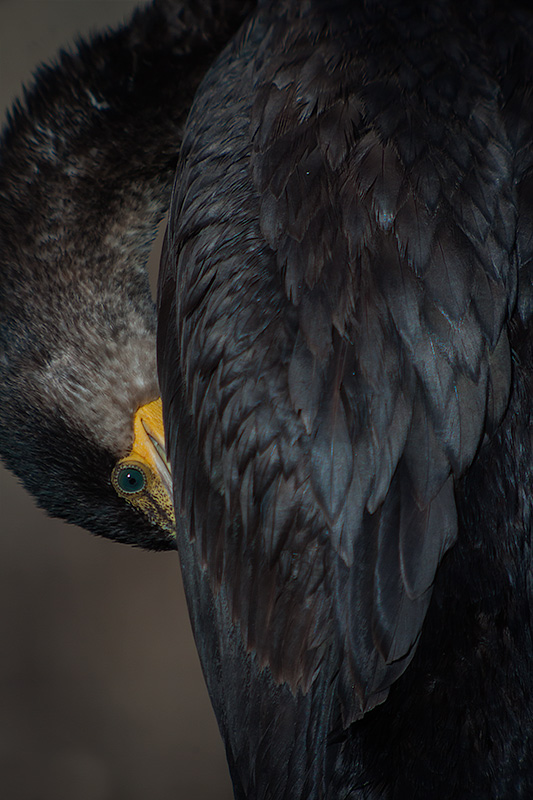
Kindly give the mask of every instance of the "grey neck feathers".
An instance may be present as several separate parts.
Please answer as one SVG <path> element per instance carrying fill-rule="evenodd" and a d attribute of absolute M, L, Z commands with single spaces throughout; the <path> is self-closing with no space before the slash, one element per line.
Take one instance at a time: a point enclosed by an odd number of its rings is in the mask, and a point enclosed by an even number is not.
<path fill-rule="evenodd" d="M 33 492 L 38 493 L 44 460 L 50 460 L 47 474 L 60 475 L 65 448 L 81 449 L 80 440 L 117 458 L 132 444 L 131 416 L 138 406 L 158 396 L 155 361 L 155 315 L 146 272 L 146 262 L 155 233 L 168 205 L 184 122 L 200 79 L 248 10 L 247 3 L 155 1 L 121 28 L 79 43 L 73 52 L 60 52 L 56 64 L 39 69 L 35 84 L 13 108 L 0 143 L 0 454 Z M 61 448 L 44 447 L 41 440 L 43 430 L 52 430 Z"/>

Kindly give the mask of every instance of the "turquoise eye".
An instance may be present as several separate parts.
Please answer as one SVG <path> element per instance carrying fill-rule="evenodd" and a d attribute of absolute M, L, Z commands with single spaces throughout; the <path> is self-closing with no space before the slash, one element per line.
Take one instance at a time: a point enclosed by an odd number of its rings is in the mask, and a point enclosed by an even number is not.
<path fill-rule="evenodd" d="M 119 469 L 116 475 L 116 484 L 121 491 L 126 494 L 134 494 L 139 492 L 146 486 L 146 479 L 144 473 L 138 468 L 125 465 Z"/>

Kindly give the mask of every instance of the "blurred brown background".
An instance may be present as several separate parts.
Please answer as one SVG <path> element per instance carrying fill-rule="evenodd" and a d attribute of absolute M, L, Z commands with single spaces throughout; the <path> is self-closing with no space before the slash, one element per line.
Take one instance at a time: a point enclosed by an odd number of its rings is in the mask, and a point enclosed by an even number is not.
<path fill-rule="evenodd" d="M 226 800 L 232 796 L 222 747 L 202 679 L 190 632 L 176 554 L 148 554 L 95 538 L 77 528 L 49 519 L 41 512 L 11 474 L 0 466 L 0 796 L 9 800 Z M 53 56 L 58 47 L 70 43 L 75 36 L 122 20 L 137 3 L 112 0 L 0 0 L 0 109 L 2 116 L 38 63 Z"/>

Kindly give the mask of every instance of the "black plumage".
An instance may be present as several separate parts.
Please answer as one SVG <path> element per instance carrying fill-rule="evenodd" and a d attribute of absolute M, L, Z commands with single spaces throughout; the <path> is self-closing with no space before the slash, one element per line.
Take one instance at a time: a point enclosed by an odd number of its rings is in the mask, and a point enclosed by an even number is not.
<path fill-rule="evenodd" d="M 183 574 L 202 665 L 226 744 L 237 798 L 530 797 L 533 786 L 530 609 L 530 534 L 528 491 L 531 457 L 526 386 L 530 370 L 529 169 L 532 18 L 525 12 L 488 4 L 299 2 L 260 2 L 257 13 L 214 65 L 199 88 L 186 126 L 171 208 L 159 303 L 159 372 L 166 417 Z"/>
<path fill-rule="evenodd" d="M 237 28 L 247 8 L 223 7 L 224 27 L 210 6 L 201 6 L 190 31 L 181 25 L 180 4 L 158 3 L 119 35 L 121 58 L 106 63 L 106 79 L 79 103 L 76 60 L 63 56 L 63 70 L 40 75 L 47 103 L 35 91 L 4 136 L 1 218 L 5 303 L 3 449 L 6 459 L 47 507 L 104 534 L 152 547 L 171 543 L 159 530 L 106 501 L 111 466 L 124 450 L 118 436 L 103 462 L 79 453 L 76 414 L 60 412 L 61 434 L 47 429 L 50 407 L 72 409 L 51 368 L 61 354 L 67 389 L 73 364 L 82 364 L 78 411 L 95 403 L 91 377 L 102 387 L 99 442 L 110 436 L 108 399 L 116 390 L 117 369 L 93 355 L 92 321 L 103 351 L 123 332 L 121 387 L 130 399 L 132 376 L 148 395 L 131 400 L 120 422 L 128 427 L 134 406 L 157 393 L 151 357 L 144 382 L 136 336 L 138 317 L 151 353 L 153 324 L 142 270 L 113 259 L 113 271 L 83 273 L 89 247 L 105 269 L 111 246 L 128 259 L 143 250 L 168 199 L 169 179 L 178 161 L 159 286 L 158 367 L 173 474 L 177 543 L 197 647 L 224 740 L 237 798 L 279 800 L 439 798 L 529 798 L 533 789 L 531 678 L 531 311 L 531 81 L 533 20 L 528 11 L 491 2 L 376 2 L 264 0 L 208 70 L 217 51 Z M 25 144 L 30 115 L 39 159 L 22 162 L 54 180 L 53 159 L 61 146 L 59 195 L 24 194 L 32 173 L 10 157 Z M 45 288 L 56 312 L 52 320 L 29 314 L 22 273 Z M 64 460 L 66 442 L 76 464 L 93 464 L 96 481 L 88 493 Z M 65 139 L 61 125 L 71 100 L 88 132 Z M 157 21 L 167 82 L 155 80 L 161 71 L 146 19 Z M 115 47 L 110 38 L 80 50 L 81 67 L 105 48 Z M 66 259 L 51 292 L 49 267 L 58 251 Z M 98 130 L 113 132 L 100 138 L 86 169 L 87 145 Z M 45 457 L 53 479 L 43 491 L 42 461 Z M 62 80 L 55 107 L 50 102 L 58 75 Z M 44 243 L 47 268 L 34 257 Z M 64 229 L 65 215 L 84 236 Z M 51 452 L 50 441 L 63 442 L 62 453 Z M 88 202 L 77 191 L 81 172 Z"/>

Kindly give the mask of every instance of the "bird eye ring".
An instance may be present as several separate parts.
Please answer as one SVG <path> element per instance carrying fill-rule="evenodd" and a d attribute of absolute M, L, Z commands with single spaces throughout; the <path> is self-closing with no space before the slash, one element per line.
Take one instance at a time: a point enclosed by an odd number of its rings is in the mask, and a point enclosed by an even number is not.
<path fill-rule="evenodd" d="M 134 462 L 123 462 L 115 467 L 112 474 L 112 482 L 117 492 L 122 495 L 132 496 L 142 492 L 147 483 L 147 477 L 144 469 L 138 464 Z"/>

